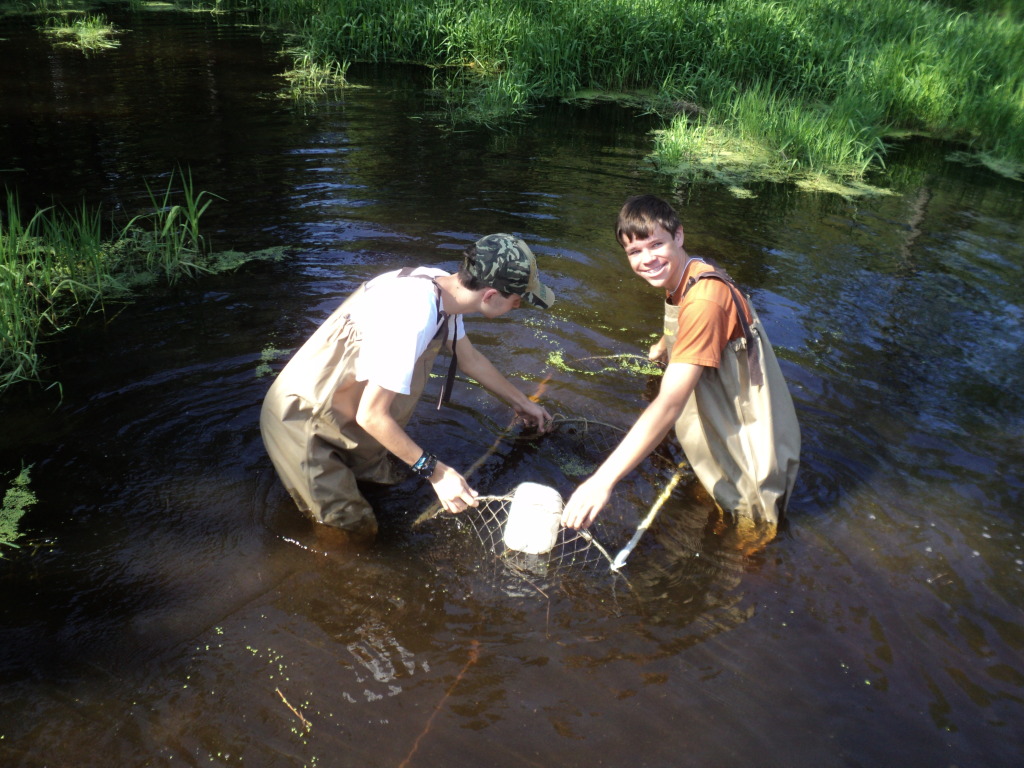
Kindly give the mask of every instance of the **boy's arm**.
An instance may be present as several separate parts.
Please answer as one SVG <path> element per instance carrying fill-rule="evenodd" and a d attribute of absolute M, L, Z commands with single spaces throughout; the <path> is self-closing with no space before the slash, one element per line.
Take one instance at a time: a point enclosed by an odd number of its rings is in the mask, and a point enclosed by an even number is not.
<path fill-rule="evenodd" d="M 360 426 L 399 459 L 410 465 L 414 464 L 424 452 L 391 416 L 390 407 L 396 394 L 368 381 L 359 401 L 355 419 Z M 468 484 L 464 477 L 450 466 L 438 461 L 435 469 L 429 480 L 444 509 L 449 512 L 457 513 L 477 504 L 477 493 Z"/>
<path fill-rule="evenodd" d="M 650 347 L 648 355 L 649 361 L 667 363 L 668 355 L 668 346 L 666 337 L 663 334 L 656 343 Z"/>
<path fill-rule="evenodd" d="M 658 395 L 644 411 L 619 445 L 591 477 L 579 486 L 565 506 L 562 517 L 562 524 L 571 528 L 587 528 L 607 502 L 616 484 L 654 450 L 677 420 L 703 372 L 703 366 L 686 363 L 673 363 L 667 366 Z"/>
<path fill-rule="evenodd" d="M 503 375 L 494 366 L 487 358 L 474 347 L 466 335 L 457 341 L 458 367 L 461 372 L 477 381 L 493 394 L 510 405 L 528 426 L 535 426 L 539 432 L 546 432 L 551 424 L 552 418 L 545 408 L 532 401 Z"/>

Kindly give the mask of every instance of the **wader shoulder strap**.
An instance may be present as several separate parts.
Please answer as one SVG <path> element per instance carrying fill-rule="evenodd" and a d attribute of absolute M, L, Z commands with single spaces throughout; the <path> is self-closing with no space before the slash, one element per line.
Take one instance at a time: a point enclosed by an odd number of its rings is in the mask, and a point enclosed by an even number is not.
<path fill-rule="evenodd" d="M 448 321 L 452 316 L 443 311 L 443 306 L 441 290 L 432 275 L 412 274 L 414 267 L 406 267 L 399 271 L 398 277 L 416 277 L 430 280 L 434 286 L 437 305 L 437 319 L 441 324 L 434 338 L 442 337 L 442 344 L 448 339 Z M 450 401 L 457 365 L 457 348 L 456 341 L 453 341 L 451 359 L 448 372 L 440 393 L 437 407 L 438 411 L 446 403 Z M 453 326 L 457 334 L 458 315 L 456 314 Z"/>
<path fill-rule="evenodd" d="M 689 279 L 683 293 L 683 297 L 700 280 L 709 278 L 718 279 L 727 285 L 732 293 L 737 312 L 738 319 L 746 342 L 751 384 L 758 386 L 763 385 L 763 373 L 760 361 L 760 349 L 753 336 L 750 324 L 743 309 L 746 303 L 734 281 L 727 273 L 718 267 L 712 271 L 705 272 Z"/>

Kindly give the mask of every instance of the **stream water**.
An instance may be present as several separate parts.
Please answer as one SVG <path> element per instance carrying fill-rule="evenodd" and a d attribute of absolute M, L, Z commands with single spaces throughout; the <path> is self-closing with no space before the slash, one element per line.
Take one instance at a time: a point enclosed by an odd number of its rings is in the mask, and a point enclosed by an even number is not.
<path fill-rule="evenodd" d="M 615 107 L 550 105 L 506 129 L 450 129 L 417 70 L 353 68 L 345 94 L 306 105 L 278 97 L 288 63 L 279 41 L 229 18 L 142 11 L 112 19 L 124 29 L 118 49 L 92 55 L 57 48 L 25 20 L 0 19 L 0 182 L 19 193 L 22 206 L 86 203 L 128 216 L 148 208 L 147 183 L 161 188 L 177 166 L 190 168 L 196 188 L 219 195 L 202 221 L 214 248 L 246 251 L 285 246 L 285 258 L 183 283 L 81 324 L 44 347 L 58 389 L 18 388 L 0 398 L 0 476 L 4 486 L 27 464 L 39 500 L 22 520 L 22 549 L 0 552 L 0 760 L 4 765 L 635 766 L 1016 765 L 1024 743 L 1024 519 L 1021 513 L 1024 410 L 1024 185 L 946 161 L 944 148 L 919 142 L 904 146 L 877 181 L 895 194 L 860 201 L 766 185 L 744 200 L 712 185 L 677 190 L 643 161 L 656 122 Z M 620 202 L 638 191 L 659 193 L 678 204 L 690 254 L 714 256 L 751 293 L 790 383 L 803 430 L 802 469 L 787 524 L 771 543 L 752 550 L 716 517 L 692 482 L 675 493 L 618 577 L 589 571 L 546 591 L 496 589 L 485 555 L 443 521 L 411 524 L 432 498 L 414 479 L 375 495 L 382 535 L 367 552 L 326 554 L 277 481 L 261 444 L 257 413 L 273 373 L 358 282 L 387 269 L 420 262 L 454 269 L 461 249 L 487 232 L 513 231 L 531 243 L 559 300 L 550 311 L 518 310 L 496 320 L 468 319 L 473 342 L 502 370 L 554 411 L 628 424 L 644 406 L 653 382 L 624 369 L 592 374 L 551 362 L 643 352 L 660 326 L 660 298 L 629 270 L 611 232 Z M 451 408 L 421 403 L 409 431 L 446 461 L 465 468 L 486 452 L 512 415 L 505 406 L 460 380 Z M 479 474 L 478 490 L 503 494 L 502 473 Z M 498 451 L 498 465 L 520 461 L 514 451 Z"/>

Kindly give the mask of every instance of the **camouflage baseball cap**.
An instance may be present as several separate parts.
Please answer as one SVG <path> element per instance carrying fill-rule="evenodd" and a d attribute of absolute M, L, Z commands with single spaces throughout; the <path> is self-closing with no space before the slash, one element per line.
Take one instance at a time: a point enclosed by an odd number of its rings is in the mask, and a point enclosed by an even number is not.
<path fill-rule="evenodd" d="M 555 301 L 554 293 L 540 282 L 535 256 L 524 241 L 509 234 L 500 233 L 486 236 L 475 243 L 476 256 L 467 261 L 468 272 L 486 285 L 506 293 L 518 294 L 525 302 L 541 308 L 549 308 Z"/>

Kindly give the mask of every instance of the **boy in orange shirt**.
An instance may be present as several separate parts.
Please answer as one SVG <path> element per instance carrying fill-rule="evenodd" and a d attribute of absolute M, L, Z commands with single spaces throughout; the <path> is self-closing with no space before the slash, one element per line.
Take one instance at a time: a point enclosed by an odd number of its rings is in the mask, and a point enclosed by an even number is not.
<path fill-rule="evenodd" d="M 650 349 L 649 358 L 668 363 L 658 393 L 619 445 L 592 476 L 579 486 L 565 506 L 561 522 L 570 528 L 587 528 L 606 504 L 616 484 L 650 454 L 673 426 L 697 478 L 725 512 L 734 518 L 775 526 L 787 508 L 799 466 L 800 432 L 793 403 L 772 348 L 757 315 L 726 273 L 701 259 L 689 256 L 683 247 L 684 231 L 676 211 L 666 202 L 652 195 L 630 197 L 619 212 L 615 234 L 636 274 L 666 294 L 664 336 Z"/>

